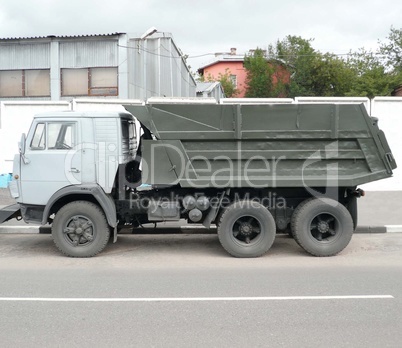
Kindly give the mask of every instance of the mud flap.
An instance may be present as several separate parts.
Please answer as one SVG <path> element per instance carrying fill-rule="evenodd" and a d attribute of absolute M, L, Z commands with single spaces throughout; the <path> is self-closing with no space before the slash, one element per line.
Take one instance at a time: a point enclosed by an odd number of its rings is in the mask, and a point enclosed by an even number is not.
<path fill-rule="evenodd" d="M 5 222 L 11 219 L 21 217 L 20 205 L 18 204 L 12 204 L 14 205 L 7 206 L 0 210 L 0 224 Z"/>
<path fill-rule="evenodd" d="M 118 226 L 114 227 L 113 232 L 113 243 L 116 243 L 117 239 L 117 227 Z"/>

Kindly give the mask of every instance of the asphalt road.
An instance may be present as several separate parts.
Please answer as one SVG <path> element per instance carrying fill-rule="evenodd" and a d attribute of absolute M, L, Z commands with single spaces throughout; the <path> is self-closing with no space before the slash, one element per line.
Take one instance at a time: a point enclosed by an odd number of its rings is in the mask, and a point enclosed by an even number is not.
<path fill-rule="evenodd" d="M 216 235 L 120 235 L 117 244 L 110 244 L 99 256 L 89 259 L 74 259 L 61 256 L 53 245 L 50 235 L 26 234 L 0 234 L 0 347 L 37 347 L 246 347 L 400 347 L 402 339 L 402 233 L 355 235 L 350 245 L 339 256 L 328 258 L 315 258 L 304 253 L 293 240 L 285 236 L 278 236 L 269 254 L 257 259 L 236 259 L 228 256 L 220 246 Z"/>

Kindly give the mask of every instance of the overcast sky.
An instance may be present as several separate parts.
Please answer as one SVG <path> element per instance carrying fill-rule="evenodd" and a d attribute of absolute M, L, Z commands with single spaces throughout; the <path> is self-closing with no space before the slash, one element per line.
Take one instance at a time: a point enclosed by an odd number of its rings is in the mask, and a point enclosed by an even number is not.
<path fill-rule="evenodd" d="M 400 29 L 402 25 L 402 1 L 388 0 L 334 0 L 330 1 L 320 0 L 279 0 L 274 1 L 268 0 L 207 0 L 199 1 L 187 0 L 111 0 L 107 1 L 97 0 L 0 0 L 0 38 L 57 35 L 75 35 L 123 32 L 141 34 L 154 25 L 159 31 L 172 33 L 175 41 L 182 51 L 191 57 L 209 53 L 229 51 L 231 47 L 236 47 L 240 55 L 255 47 L 265 48 L 271 43 L 288 35 L 297 35 L 307 39 L 314 38 L 313 47 L 321 51 L 341 54 L 363 47 L 368 49 L 377 47 L 378 40 L 384 41 L 388 34 L 391 26 Z M 206 56 L 199 58 L 188 59 L 193 70 L 212 60 L 214 56 Z"/>

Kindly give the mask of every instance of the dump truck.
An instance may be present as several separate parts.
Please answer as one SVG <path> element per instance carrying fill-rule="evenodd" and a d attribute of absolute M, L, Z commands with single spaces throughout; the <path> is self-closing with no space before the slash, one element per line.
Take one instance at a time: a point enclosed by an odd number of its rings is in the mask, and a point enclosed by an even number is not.
<path fill-rule="evenodd" d="M 120 231 L 129 229 L 136 233 L 144 224 L 184 220 L 191 224 L 201 224 L 207 228 L 215 227 L 220 243 L 229 254 L 235 257 L 260 257 L 270 249 L 278 232 L 288 233 L 308 253 L 315 256 L 335 256 L 347 246 L 357 225 L 357 199 L 365 194 L 358 185 L 390 177 L 396 164 L 384 134 L 378 127 L 378 119 L 369 116 L 363 104 L 222 104 L 212 100 L 152 99 L 144 102 L 124 106 L 127 112 L 53 112 L 34 116 L 29 132 L 21 138 L 19 154 L 15 156 L 10 192 L 18 203 L 0 211 L 0 223 L 16 217 L 28 223 L 50 224 L 55 245 L 66 255 L 72 257 L 91 257 L 102 251 L 111 239 L 115 241 Z"/>

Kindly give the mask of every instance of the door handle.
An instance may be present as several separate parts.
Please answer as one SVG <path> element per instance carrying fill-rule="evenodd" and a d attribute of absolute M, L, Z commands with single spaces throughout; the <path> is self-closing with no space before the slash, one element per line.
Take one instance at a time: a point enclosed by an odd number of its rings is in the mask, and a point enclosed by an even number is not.
<path fill-rule="evenodd" d="M 79 172 L 81 171 L 76 168 L 71 168 L 70 172 L 75 173 L 81 173 Z"/>

